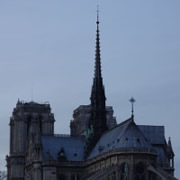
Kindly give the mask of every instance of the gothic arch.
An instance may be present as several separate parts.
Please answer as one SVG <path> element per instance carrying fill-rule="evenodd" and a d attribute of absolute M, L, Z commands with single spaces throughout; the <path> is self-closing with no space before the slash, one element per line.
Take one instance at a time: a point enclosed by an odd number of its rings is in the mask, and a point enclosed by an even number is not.
<path fill-rule="evenodd" d="M 31 128 L 32 120 L 33 119 L 32 115 L 28 115 L 26 119 L 27 119 L 27 137 L 29 137 Z"/>
<path fill-rule="evenodd" d="M 77 174 L 73 174 L 73 176 L 72 174 L 70 180 L 79 180 L 79 176 Z"/>
<path fill-rule="evenodd" d="M 58 180 L 67 180 L 66 176 L 64 174 L 60 174 L 59 173 Z"/>
<path fill-rule="evenodd" d="M 120 167 L 120 180 L 129 180 L 129 170 L 130 168 L 128 163 L 126 162 L 125 162 L 121 164 Z"/>
<path fill-rule="evenodd" d="M 43 116 L 40 114 L 38 117 L 38 121 L 40 132 L 41 133 L 43 133 L 42 124 Z"/>
<path fill-rule="evenodd" d="M 145 176 L 145 172 L 146 168 L 144 163 L 143 162 L 139 162 L 135 164 L 134 169 L 135 176 L 135 180 L 146 180 Z"/>

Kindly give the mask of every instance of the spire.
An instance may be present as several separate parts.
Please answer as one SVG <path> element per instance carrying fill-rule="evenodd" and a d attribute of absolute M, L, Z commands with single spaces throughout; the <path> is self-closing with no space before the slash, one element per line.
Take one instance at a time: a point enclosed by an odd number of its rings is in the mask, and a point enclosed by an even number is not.
<path fill-rule="evenodd" d="M 131 116 L 132 121 L 134 121 L 134 104 L 136 100 L 132 97 L 129 101 L 130 101 L 131 105 L 132 105 L 131 112 L 132 113 Z"/>
<path fill-rule="evenodd" d="M 171 138 L 169 136 L 168 145 L 168 152 L 171 157 L 174 157 L 174 154 L 171 141 Z"/>
<path fill-rule="evenodd" d="M 101 72 L 101 66 L 100 47 L 100 42 L 99 23 L 99 10 L 97 5 L 97 19 L 96 23 L 97 27 L 96 32 L 96 41 L 95 60 L 95 65 L 93 82 L 90 100 L 91 100 L 91 111 L 90 118 L 88 124 L 88 128 L 86 134 L 85 154 L 85 158 L 86 158 L 93 148 L 101 136 L 103 132 L 107 129 L 106 118 L 106 106 L 105 102 L 106 100 L 104 88 L 103 84 L 103 80 Z"/>
<path fill-rule="evenodd" d="M 97 6 L 97 19 L 96 23 L 97 27 L 96 34 L 96 41 L 95 60 L 95 66 L 93 82 L 91 96 L 90 101 L 91 99 L 91 112 L 90 125 L 92 125 L 94 129 L 94 133 L 96 134 L 96 133 L 100 135 L 100 134 L 106 130 L 106 112 L 105 107 L 106 107 L 105 103 L 106 99 L 104 90 L 102 74 L 101 73 L 101 66 L 100 47 L 100 42 L 99 23 L 99 10 Z"/>
<path fill-rule="evenodd" d="M 94 73 L 95 78 L 98 78 L 101 82 L 102 77 L 101 72 L 101 64 L 100 49 L 100 42 L 99 27 L 99 8 L 97 5 L 97 18 L 96 25 L 97 23 L 96 38 L 96 44 L 95 59 L 95 75 Z"/>

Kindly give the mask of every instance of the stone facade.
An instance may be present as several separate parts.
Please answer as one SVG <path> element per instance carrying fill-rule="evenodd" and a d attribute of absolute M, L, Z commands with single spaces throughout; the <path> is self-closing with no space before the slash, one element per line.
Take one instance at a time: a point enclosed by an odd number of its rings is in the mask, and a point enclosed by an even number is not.
<path fill-rule="evenodd" d="M 91 112 L 91 106 L 89 105 L 81 105 L 76 109 L 74 110 L 73 117 L 74 118 L 70 123 L 70 127 L 71 133 L 69 133 L 73 136 L 81 135 L 85 135 L 86 131 L 88 128 L 88 122 L 90 118 Z M 106 116 L 108 129 L 110 129 L 116 126 L 117 124 L 116 119 L 113 115 L 113 108 L 110 106 L 106 106 Z"/>

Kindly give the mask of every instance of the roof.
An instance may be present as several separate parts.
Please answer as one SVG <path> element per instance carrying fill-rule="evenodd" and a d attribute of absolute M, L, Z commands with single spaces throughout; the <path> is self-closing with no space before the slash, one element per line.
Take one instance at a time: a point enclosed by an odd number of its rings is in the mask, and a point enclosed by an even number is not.
<path fill-rule="evenodd" d="M 38 103 L 34 101 L 30 101 L 30 102 L 26 104 L 38 104 Z"/>
<path fill-rule="evenodd" d="M 164 126 L 152 126 L 142 125 L 138 125 L 139 128 L 146 137 L 150 140 L 151 144 L 165 144 L 164 130 Z"/>
<path fill-rule="evenodd" d="M 43 154 L 44 161 L 45 160 L 57 160 L 57 156 L 61 149 L 62 147 L 64 150 L 64 152 L 67 160 L 70 161 L 83 161 L 84 157 L 84 138 L 80 137 L 65 136 L 61 135 L 59 136 L 42 136 Z"/>
<path fill-rule="evenodd" d="M 166 142 L 164 134 L 165 133 L 164 126 L 158 126 L 142 125 L 138 125 L 139 128 L 142 132 L 148 139 L 151 143 L 154 149 L 157 153 L 157 160 L 161 163 L 162 161 L 165 162 L 167 158 L 167 157 L 164 147 L 165 149 Z"/>
<path fill-rule="evenodd" d="M 167 156 L 165 150 L 162 146 L 154 146 L 152 147 L 156 150 L 157 154 L 157 160 L 159 163 L 164 162 L 166 162 L 167 158 Z"/>
<path fill-rule="evenodd" d="M 147 149 L 152 148 L 151 144 L 143 134 L 138 127 L 132 120 L 133 119 L 128 119 L 117 126 L 111 130 L 110 130 L 103 134 L 99 141 L 98 142 L 95 147 L 92 151 L 89 157 L 89 159 L 94 157 L 102 153 L 107 152 L 114 149 L 138 148 L 136 149 L 144 148 L 142 149 L 149 148 Z"/>
<path fill-rule="evenodd" d="M 94 148 L 87 159 L 90 159 L 103 153 L 116 149 L 120 149 L 124 150 L 129 149 L 153 149 L 157 151 L 158 157 L 158 161 L 164 160 L 166 157 L 163 147 L 160 145 L 165 145 L 166 141 L 164 135 L 164 126 L 154 126 L 136 125 L 134 121 L 131 118 L 121 123 L 112 129 L 108 130 L 102 135 Z M 79 136 L 69 136 L 57 135 L 59 136 L 53 135 L 55 136 L 42 136 L 43 152 L 43 158 L 46 160 L 57 160 L 57 156 L 61 149 L 63 148 L 66 157 L 68 161 L 84 161 L 84 149 L 85 141 L 83 137 Z"/>

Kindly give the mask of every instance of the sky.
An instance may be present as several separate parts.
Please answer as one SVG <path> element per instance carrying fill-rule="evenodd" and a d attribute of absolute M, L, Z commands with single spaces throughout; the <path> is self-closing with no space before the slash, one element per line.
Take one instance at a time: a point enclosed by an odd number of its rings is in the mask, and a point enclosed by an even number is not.
<path fill-rule="evenodd" d="M 5 157 L 9 152 L 9 119 L 18 99 L 27 102 L 33 100 L 39 103 L 49 102 L 56 119 L 55 126 L 55 134 L 69 134 L 69 123 L 72 118 L 72 114 L 74 109 L 83 104 L 89 104 L 94 67 L 96 24 L 96 12 L 97 0 L 33 0 L 29 1 L 23 0 L 0 0 L 0 80 L 1 84 L 0 93 L 0 100 L 1 104 L 0 113 L 0 169 L 5 170 Z M 100 12 L 100 28 L 101 48 L 102 70 L 103 78 L 107 100 L 107 105 L 113 106 L 114 113 L 119 123 L 130 117 L 131 106 L 128 100 L 133 96 L 136 100 L 135 107 L 135 121 L 137 124 L 154 125 L 164 125 L 166 139 L 171 138 L 175 155 L 175 160 L 176 176 L 180 179 L 180 135 L 179 131 L 180 123 L 180 94 L 180 85 L 179 81 L 180 73 L 180 25 L 179 21 L 180 17 L 180 0 L 111 0 L 99 0 Z"/>

